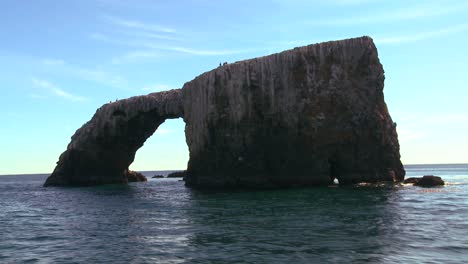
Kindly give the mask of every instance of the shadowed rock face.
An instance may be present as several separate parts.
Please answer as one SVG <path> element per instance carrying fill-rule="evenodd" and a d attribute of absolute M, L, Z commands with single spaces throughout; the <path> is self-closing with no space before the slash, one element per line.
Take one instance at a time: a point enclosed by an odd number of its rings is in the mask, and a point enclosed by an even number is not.
<path fill-rule="evenodd" d="M 136 152 L 144 143 L 166 119 L 183 117 L 182 93 L 180 89 L 165 92 L 155 93 L 144 96 L 139 96 L 106 104 L 97 110 L 92 119 L 81 127 L 73 136 L 65 152 L 61 155 L 54 171 L 44 184 L 46 186 L 55 186 L 74 185 L 78 186 L 128 182 L 128 179 L 142 181 L 142 177 L 134 177 L 135 173 L 127 172 L 129 165 L 133 162 Z"/>
<path fill-rule="evenodd" d="M 337 178 L 341 184 L 363 182 L 402 181 L 405 173 L 400 161 L 399 146 L 395 126 L 388 112 L 383 95 L 384 73 L 378 57 L 376 48 L 371 38 L 363 37 L 301 47 L 264 57 L 228 64 L 201 75 L 184 85 L 182 89 L 136 97 L 105 105 L 97 111 L 93 119 L 76 132 L 67 150 L 61 157 L 55 170 L 45 185 L 86 185 L 127 181 L 122 174 L 133 160 L 136 151 L 166 118 L 183 117 L 186 124 L 186 138 L 190 153 L 186 182 L 188 186 L 200 188 L 275 187 L 327 184 Z"/>

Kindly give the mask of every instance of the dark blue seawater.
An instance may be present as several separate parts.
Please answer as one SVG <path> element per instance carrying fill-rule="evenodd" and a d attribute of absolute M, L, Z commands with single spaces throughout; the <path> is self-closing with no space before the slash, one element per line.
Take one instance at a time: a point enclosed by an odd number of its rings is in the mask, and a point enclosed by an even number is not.
<path fill-rule="evenodd" d="M 46 175 L 0 176 L 0 263 L 169 263 L 422 263 L 468 263 L 468 165 L 414 165 L 406 167 L 408 177 L 433 174 L 442 176 L 449 184 L 444 187 L 426 189 L 418 187 L 398 185 L 305 188 L 285 190 L 205 193 L 185 188 L 183 183 L 177 179 L 152 179 L 145 183 L 133 183 L 126 186 L 109 186 L 78 188 L 42 188 Z"/>

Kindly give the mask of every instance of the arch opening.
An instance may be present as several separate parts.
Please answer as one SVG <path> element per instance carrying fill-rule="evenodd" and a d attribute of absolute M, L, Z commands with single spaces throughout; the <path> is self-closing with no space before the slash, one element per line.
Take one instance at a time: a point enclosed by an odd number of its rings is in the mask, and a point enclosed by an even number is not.
<path fill-rule="evenodd" d="M 142 172 L 176 170 L 186 170 L 189 157 L 189 151 L 185 136 L 185 123 L 182 118 L 166 119 L 136 152 L 135 157 L 129 168 L 130 170 Z"/>

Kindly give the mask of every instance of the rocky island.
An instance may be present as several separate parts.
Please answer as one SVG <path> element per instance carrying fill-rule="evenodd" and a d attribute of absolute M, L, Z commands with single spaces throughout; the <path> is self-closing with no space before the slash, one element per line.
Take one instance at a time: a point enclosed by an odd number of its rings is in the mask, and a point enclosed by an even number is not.
<path fill-rule="evenodd" d="M 377 50 L 370 36 L 351 39 L 327 42 L 301 47 L 268 56 L 226 64 L 202 74 L 179 89 L 139 96 L 107 104 L 98 109 L 92 119 L 77 130 L 66 150 L 60 157 L 55 169 L 43 186 L 90 185 L 128 182 L 128 167 L 133 162 L 136 152 L 166 119 L 183 118 L 186 125 L 185 132 L 190 154 L 185 180 L 187 186 L 197 188 L 234 188 L 245 187 L 262 188 L 316 185 L 328 184 L 336 179 L 342 184 L 387 181 L 403 181 L 405 173 L 400 158 L 396 126 L 390 116 L 384 101 L 384 71 L 378 57 Z"/>

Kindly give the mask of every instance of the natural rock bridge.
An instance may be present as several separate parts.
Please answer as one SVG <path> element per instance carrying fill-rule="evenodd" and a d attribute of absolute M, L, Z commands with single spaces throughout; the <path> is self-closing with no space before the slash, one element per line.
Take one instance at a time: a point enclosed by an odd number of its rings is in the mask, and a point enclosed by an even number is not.
<path fill-rule="evenodd" d="M 139 96 L 107 104 L 98 109 L 92 119 L 76 132 L 66 150 L 60 157 L 55 169 L 44 185 L 90 185 L 127 182 L 129 164 L 133 162 L 136 152 L 166 119 L 182 117 L 186 124 L 185 132 L 190 155 L 187 171 L 186 182 L 187 186 L 204 188 L 247 187 L 268 187 L 328 184 L 336 178 L 342 184 L 362 182 L 402 181 L 405 173 L 400 158 L 396 128 L 388 112 L 383 96 L 384 72 L 379 61 L 376 48 L 370 37 L 322 43 L 293 49 L 269 56 L 228 64 L 205 73 L 188 82 L 180 89 Z"/>

